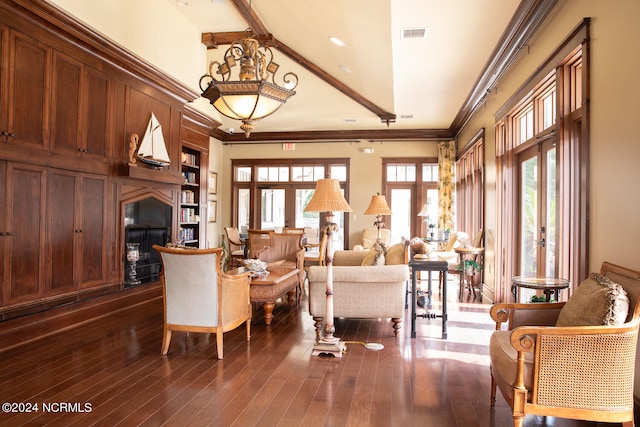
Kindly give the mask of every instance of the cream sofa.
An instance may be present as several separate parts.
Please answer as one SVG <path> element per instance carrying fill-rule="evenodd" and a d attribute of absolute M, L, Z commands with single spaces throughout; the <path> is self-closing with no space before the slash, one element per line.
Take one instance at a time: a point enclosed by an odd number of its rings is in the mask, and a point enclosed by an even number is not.
<path fill-rule="evenodd" d="M 404 317 L 406 284 L 409 279 L 409 270 L 408 265 L 404 264 L 373 266 L 361 266 L 362 262 L 368 251 L 352 251 L 335 251 L 333 266 L 334 316 L 349 318 L 391 318 L 396 337 Z M 315 321 L 316 334 L 319 338 L 326 311 L 326 276 L 327 268 L 323 266 L 311 266 L 308 271 L 309 291 L 309 311 Z"/>

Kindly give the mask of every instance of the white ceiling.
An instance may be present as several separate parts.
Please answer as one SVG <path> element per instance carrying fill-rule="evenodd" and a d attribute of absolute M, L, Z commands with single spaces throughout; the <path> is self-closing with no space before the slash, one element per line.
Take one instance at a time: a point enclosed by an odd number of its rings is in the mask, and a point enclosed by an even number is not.
<path fill-rule="evenodd" d="M 251 0 L 251 6 L 267 29 L 275 38 L 385 111 L 396 114 L 396 122 L 389 126 L 395 129 L 449 129 L 472 89 L 519 4 L 519 0 Z M 285 132 L 319 130 L 375 130 L 388 128 L 378 116 L 275 50 L 275 60 L 280 66 L 275 82 L 290 70 L 300 78 L 296 93 L 278 112 L 256 123 L 254 132 Z M 177 0 L 168 0 L 203 33 L 212 32 L 242 31 L 249 26 L 229 0 L 181 0 L 189 6 L 180 6 Z M 427 37 L 420 39 L 401 39 L 402 29 L 427 28 Z M 221 129 L 239 128 L 239 123 L 220 116 Z M 222 59 L 225 48 L 209 50 L 209 59 Z M 329 36 L 336 36 L 346 44 L 343 48 L 330 43 Z M 342 71 L 346 66 L 350 73 Z"/>

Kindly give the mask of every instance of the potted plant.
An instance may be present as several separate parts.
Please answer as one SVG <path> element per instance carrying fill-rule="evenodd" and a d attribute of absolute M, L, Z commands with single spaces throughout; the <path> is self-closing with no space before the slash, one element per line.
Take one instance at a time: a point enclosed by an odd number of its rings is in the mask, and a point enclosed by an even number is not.
<path fill-rule="evenodd" d="M 456 267 L 456 271 L 464 271 L 464 274 L 468 276 L 473 276 L 477 274 L 483 267 L 480 263 L 472 259 L 464 259 L 464 265 L 460 264 Z"/>

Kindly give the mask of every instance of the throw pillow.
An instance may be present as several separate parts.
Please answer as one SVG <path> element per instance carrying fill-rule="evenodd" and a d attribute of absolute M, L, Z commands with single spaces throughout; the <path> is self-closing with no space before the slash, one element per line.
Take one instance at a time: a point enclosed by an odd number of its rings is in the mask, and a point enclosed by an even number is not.
<path fill-rule="evenodd" d="M 385 264 L 384 250 L 384 246 L 376 242 L 364 258 L 361 264 L 362 266 L 383 265 Z"/>
<path fill-rule="evenodd" d="M 608 325 L 618 325 L 624 323 L 629 309 L 629 300 L 625 291 L 619 284 L 614 283 L 607 278 L 592 272 L 589 277 L 577 287 L 575 292 L 566 303 L 560 312 L 556 326 L 585 326 Z"/>
<path fill-rule="evenodd" d="M 402 243 L 398 243 L 393 245 L 388 249 L 384 255 L 385 257 L 385 265 L 397 265 L 405 263 L 405 245 Z"/>

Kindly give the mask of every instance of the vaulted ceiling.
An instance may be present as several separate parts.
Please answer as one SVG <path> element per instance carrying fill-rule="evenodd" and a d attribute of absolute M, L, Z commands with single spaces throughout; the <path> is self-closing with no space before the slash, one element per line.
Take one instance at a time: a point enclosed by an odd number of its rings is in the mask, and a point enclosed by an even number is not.
<path fill-rule="evenodd" d="M 295 95 L 273 115 L 255 123 L 255 129 L 247 140 L 239 129 L 240 123 L 220 115 L 219 120 L 222 124 L 214 135 L 224 142 L 312 141 L 317 140 L 426 140 L 453 139 L 514 59 L 558 0 L 322 0 L 190 0 L 167 0 L 202 33 L 202 41 L 208 48 L 208 59 L 221 61 L 229 43 L 240 38 L 246 28 L 251 27 L 258 37 L 273 48 L 276 62 L 280 65 L 276 80 L 289 71 L 298 75 L 299 83 Z M 345 46 L 336 46 L 329 37 L 338 37 Z"/>

